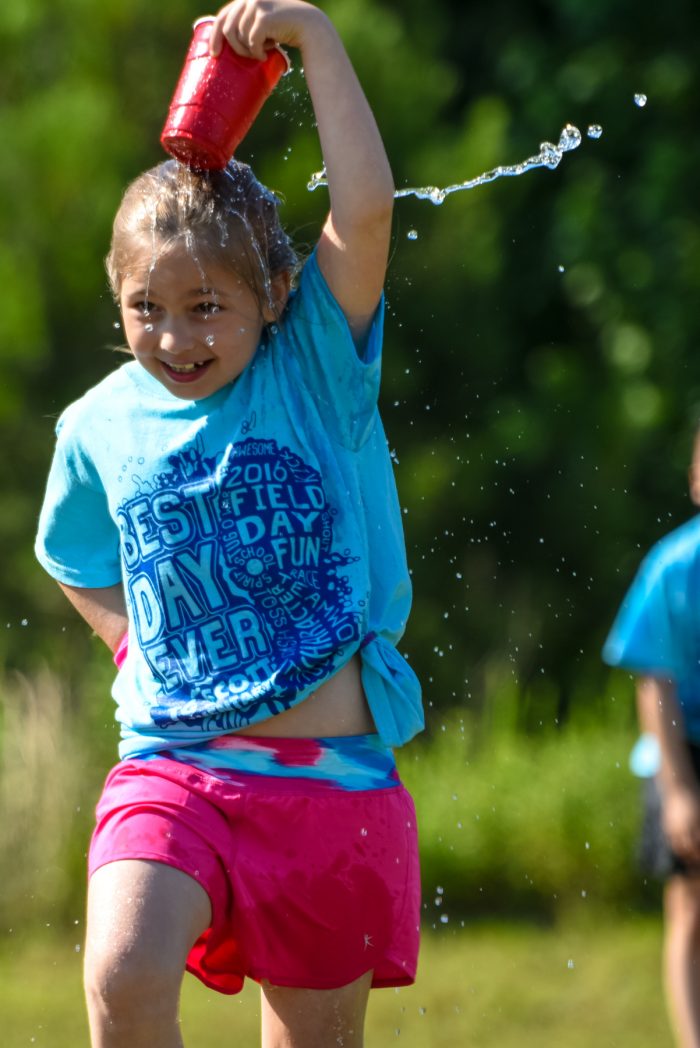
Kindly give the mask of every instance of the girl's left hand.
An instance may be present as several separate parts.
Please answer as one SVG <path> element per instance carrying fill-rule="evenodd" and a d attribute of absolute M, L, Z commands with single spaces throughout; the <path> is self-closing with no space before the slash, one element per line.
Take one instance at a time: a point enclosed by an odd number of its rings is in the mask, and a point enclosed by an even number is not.
<path fill-rule="evenodd" d="M 232 49 L 242 56 L 264 61 L 268 51 L 278 43 L 297 48 L 302 48 L 305 33 L 316 21 L 320 22 L 326 18 L 319 9 L 301 0 L 234 0 L 219 11 L 212 26 L 209 43 L 210 54 L 217 55 L 220 51 L 225 37 Z"/>

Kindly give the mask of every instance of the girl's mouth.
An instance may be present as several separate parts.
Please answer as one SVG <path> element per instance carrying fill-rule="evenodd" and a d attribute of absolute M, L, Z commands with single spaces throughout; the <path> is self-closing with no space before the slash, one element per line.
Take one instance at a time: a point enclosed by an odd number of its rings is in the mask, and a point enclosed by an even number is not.
<path fill-rule="evenodd" d="M 191 382 L 199 378 L 208 368 L 212 362 L 210 359 L 205 361 L 180 364 L 174 364 L 161 361 L 162 366 L 168 376 L 176 382 L 183 383 Z"/>

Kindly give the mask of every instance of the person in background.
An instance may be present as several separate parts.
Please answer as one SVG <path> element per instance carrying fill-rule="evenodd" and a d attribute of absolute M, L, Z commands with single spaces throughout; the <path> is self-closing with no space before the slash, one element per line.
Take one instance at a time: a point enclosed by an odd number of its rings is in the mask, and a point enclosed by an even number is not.
<path fill-rule="evenodd" d="M 635 675 L 638 713 L 642 734 L 631 755 L 631 769 L 643 778 L 644 814 L 639 858 L 644 871 L 664 879 L 664 968 L 666 995 L 679 1046 L 690 1048 L 700 1047 L 700 514 L 658 541 L 645 557 L 622 604 L 602 651 L 607 664 L 627 669 Z M 689 474 L 690 498 L 700 508 L 700 430 L 696 431 Z"/>

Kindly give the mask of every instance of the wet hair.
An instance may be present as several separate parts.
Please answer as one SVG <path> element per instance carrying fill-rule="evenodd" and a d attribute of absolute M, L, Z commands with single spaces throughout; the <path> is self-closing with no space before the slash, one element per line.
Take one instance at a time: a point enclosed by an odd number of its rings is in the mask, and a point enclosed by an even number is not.
<path fill-rule="evenodd" d="M 244 280 L 255 294 L 261 309 L 275 312 L 271 288 L 272 279 L 284 272 L 295 274 L 299 261 L 290 239 L 282 227 L 278 212 L 279 198 L 259 182 L 248 165 L 232 160 L 223 170 L 197 171 L 171 159 L 143 173 L 127 187 L 114 220 L 111 246 L 105 262 L 113 295 L 118 302 L 122 282 L 140 248 L 152 246 L 152 264 L 156 263 L 159 254 L 181 243 L 202 267 L 207 261 L 228 266 Z"/>

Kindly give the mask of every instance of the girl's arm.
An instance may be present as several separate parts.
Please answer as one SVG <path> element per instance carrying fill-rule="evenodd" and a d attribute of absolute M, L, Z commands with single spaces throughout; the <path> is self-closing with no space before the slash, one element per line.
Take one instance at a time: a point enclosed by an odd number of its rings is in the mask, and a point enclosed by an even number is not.
<path fill-rule="evenodd" d="M 218 53 L 224 36 L 240 55 L 262 59 L 273 42 L 299 48 L 316 118 L 329 187 L 331 209 L 318 244 L 318 261 L 328 285 L 345 314 L 355 339 L 359 341 L 368 329 L 383 289 L 389 249 L 394 186 L 386 153 L 371 110 L 337 32 L 326 15 L 316 7 L 301 0 L 235 0 L 218 13 L 209 42 L 212 53 Z"/>
<path fill-rule="evenodd" d="M 121 584 L 103 588 L 95 588 L 75 587 L 59 583 L 61 588 L 71 603 L 94 631 L 107 645 L 113 653 L 117 648 L 128 627 L 128 621 L 123 590 Z"/>
<path fill-rule="evenodd" d="M 644 675 L 637 681 L 637 701 L 639 718 L 642 729 L 656 735 L 661 753 L 661 765 L 658 778 L 662 793 L 664 830 L 674 851 L 682 857 L 692 861 L 700 860 L 700 788 L 689 756 L 675 684 L 672 680 Z"/>

